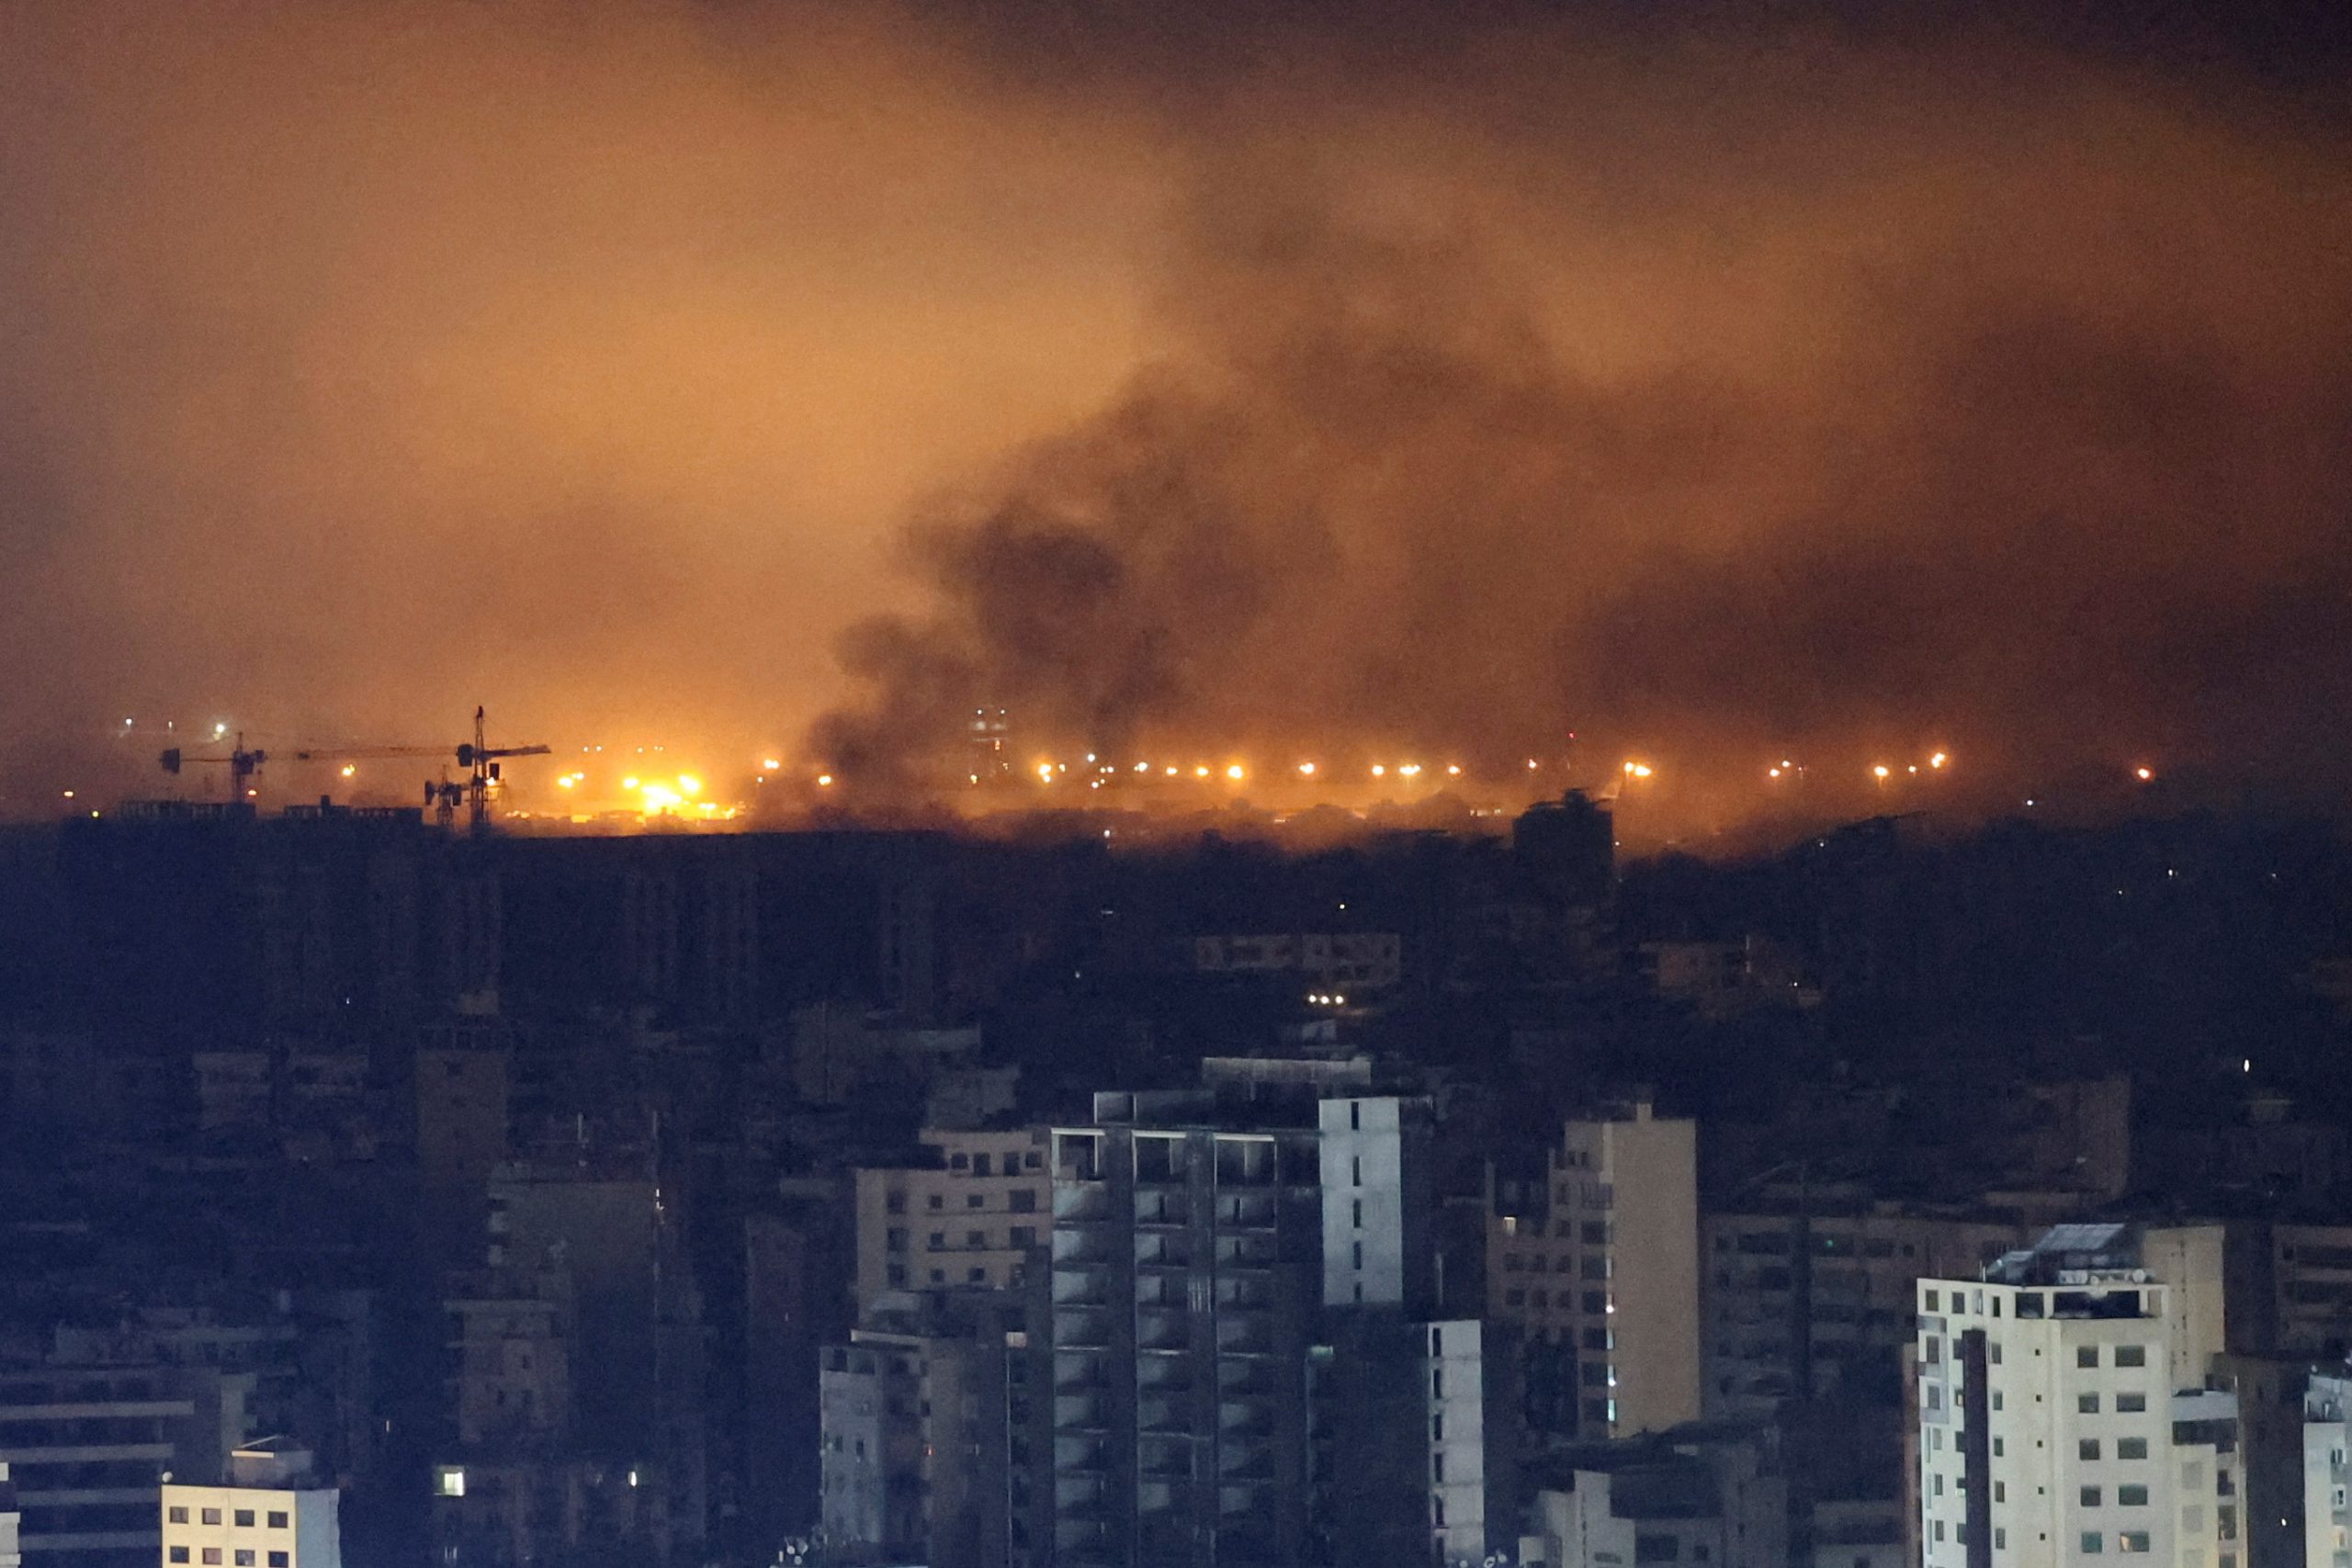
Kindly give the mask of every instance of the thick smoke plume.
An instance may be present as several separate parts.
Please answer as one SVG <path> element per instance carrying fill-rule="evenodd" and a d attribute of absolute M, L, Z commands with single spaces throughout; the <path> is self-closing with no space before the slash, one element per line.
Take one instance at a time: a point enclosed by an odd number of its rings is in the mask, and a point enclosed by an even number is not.
<path fill-rule="evenodd" d="M 1828 767 L 1945 744 L 1988 776 L 2146 755 L 2291 769 L 2325 755 L 2352 680 L 2347 624 L 2352 183 L 2334 95 L 2204 47 L 2148 52 L 1907 6 L 1679 11 L 1487 6 L 1433 23 L 1407 7 L 912 9 L 755 4 L 93 4 L 0 12 L 0 811 L 42 810 L 110 761 L 148 759 L 147 724 L 225 717 L 267 739 L 447 740 L 481 700 L 507 739 L 665 740 L 726 769 L 774 750 L 877 795 L 956 775 L 967 707 L 1007 705 L 1026 745 L 1183 749 L 1261 761 L 1425 747 L 1492 767 L 1577 733 L 1597 768 L 1638 749 L 1668 778 L 1751 779 L 1764 755 L 1804 750 Z"/>
<path fill-rule="evenodd" d="M 934 608 L 863 625 L 842 645 L 869 695 L 818 732 L 843 766 L 891 776 L 935 764 L 974 698 L 1012 707 L 1049 751 L 1234 749 L 1260 757 L 1467 754 L 1493 768 L 1579 735 L 1595 777 L 1632 753 L 1716 778 L 1716 818 L 1760 799 L 1767 762 L 1792 752 L 1866 786 L 1865 760 L 1957 750 L 1982 777 L 2030 780 L 2142 759 L 2300 768 L 2333 752 L 2329 717 L 2352 698 L 2352 256 L 2334 239 L 2352 214 L 2334 145 L 2306 128 L 2042 54 L 1979 59 L 1938 79 L 1888 58 L 1833 53 L 1781 58 L 1689 53 L 1650 80 L 1575 55 L 1497 72 L 1491 102 L 1338 117 L 1346 133 L 1250 148 L 1203 176 L 1163 302 L 1178 347 L 1100 413 L 920 522 L 909 551 Z"/>

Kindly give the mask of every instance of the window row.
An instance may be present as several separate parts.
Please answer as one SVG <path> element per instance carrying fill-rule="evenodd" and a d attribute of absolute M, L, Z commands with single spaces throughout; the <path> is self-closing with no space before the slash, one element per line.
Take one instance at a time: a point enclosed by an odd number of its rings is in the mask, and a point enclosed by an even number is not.
<path fill-rule="evenodd" d="M 290 1517 L 288 1512 L 271 1510 L 266 1512 L 266 1529 L 282 1529 L 290 1528 Z M 233 1514 L 233 1528 L 255 1528 L 256 1511 L 252 1509 L 234 1509 Z M 167 1510 L 167 1522 L 175 1524 L 187 1524 L 190 1522 L 190 1509 L 184 1506 L 172 1506 Z M 205 1525 L 219 1526 L 223 1522 L 223 1510 L 214 1507 L 204 1507 L 199 1510 L 200 1522 Z"/>

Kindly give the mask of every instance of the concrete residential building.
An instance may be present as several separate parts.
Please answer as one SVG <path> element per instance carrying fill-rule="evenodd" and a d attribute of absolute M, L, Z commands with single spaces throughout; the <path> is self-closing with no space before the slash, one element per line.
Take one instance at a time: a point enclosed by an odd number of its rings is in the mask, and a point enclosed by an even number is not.
<path fill-rule="evenodd" d="M 1721 1424 L 1698 1424 L 1627 1441 L 1577 1445 L 1546 1464 L 1530 1510 L 1532 1534 L 1521 1539 L 1517 1554 L 1522 1568 L 1620 1568 L 1637 1563 L 1707 1564 L 1712 1568 L 1775 1568 L 1789 1562 L 1786 1534 L 1786 1484 L 1770 1428 Z"/>
<path fill-rule="evenodd" d="M 160 1489 L 164 1564 L 219 1565 L 222 1568 L 341 1568 L 340 1492 L 316 1483 L 309 1451 L 268 1440 L 236 1450 L 231 1456 L 227 1484 L 215 1486 L 166 1483 Z"/>
<path fill-rule="evenodd" d="M 1526 1338 L 1531 1411 L 1539 1426 L 1588 1438 L 1623 1437 L 1697 1420 L 1702 1411 L 1695 1122 L 1656 1116 L 1648 1100 L 1638 1100 L 1600 1118 L 1568 1122 L 1539 1180 L 1490 1182 L 1487 1317 L 1519 1327 Z"/>
<path fill-rule="evenodd" d="M 2124 1225 L 2063 1225 L 1972 1280 L 1923 1280 L 1918 1287 L 1917 1466 L 1921 1549 L 1926 1568 L 2004 1568 L 2009 1564 L 2093 1564 L 2111 1554 L 2147 1555 L 2178 1568 L 2239 1568 L 2243 1559 L 2236 1401 L 2229 1393 L 2171 1390 L 2176 1354 L 2168 1286 L 2142 1267 L 2136 1237 Z"/>
<path fill-rule="evenodd" d="M 2310 1378 L 2305 1391 L 2302 1458 L 2303 1560 L 2307 1568 L 2352 1568 L 2352 1540 L 2347 1540 L 2347 1529 L 2352 1527 L 2352 1512 L 2347 1512 L 2346 1489 L 2352 1481 L 2346 1460 L 2352 1450 L 2352 1377 L 2315 1374 Z"/>
<path fill-rule="evenodd" d="M 1265 934 L 1230 934 L 1198 937 L 1194 942 L 1194 968 L 1203 973 L 1296 973 L 1303 984 L 1316 990 L 1368 991 L 1394 988 L 1402 979 L 1402 938 L 1396 932 L 1284 932 Z"/>
<path fill-rule="evenodd" d="M 1889 1206 L 1838 1205 L 1833 1199 L 1806 1213 L 1714 1214 L 1705 1218 L 1704 1406 L 1710 1419 L 1772 1420 L 1785 1399 L 1808 1396 L 1816 1401 L 1899 1404 L 1897 1353 L 1912 1338 L 1917 1284 L 1921 1279 L 1967 1277 L 2031 1239 L 2017 1223 L 2004 1218 L 1906 1213 Z"/>
<path fill-rule="evenodd" d="M 1429 1311 L 1438 1296 L 1430 1230 L 1435 1213 L 1430 1162 L 1431 1109 L 1425 1100 L 1391 1097 L 1327 1099 L 1317 1106 L 1323 1206 L 1323 1302 L 1335 1311 L 1365 1306 L 1418 1315 Z"/>
<path fill-rule="evenodd" d="M 20 1517 L 16 1507 L 16 1496 L 7 1464 L 0 1461 L 0 1568 L 21 1568 L 22 1561 L 19 1550 Z"/>
<path fill-rule="evenodd" d="M 933 1568 L 974 1568 L 1020 1560 L 1027 1545 L 1007 1540 L 1012 1515 L 1010 1394 L 1029 1355 L 1022 1303 L 1004 1292 L 990 1292 L 1001 1300 L 989 1304 L 978 1292 L 958 1303 L 907 1298 L 889 1325 L 860 1327 L 846 1346 L 826 1346 L 820 1358 L 821 1522 L 830 1549 L 837 1559 L 924 1562 Z"/>
<path fill-rule="evenodd" d="M 976 1287 L 1002 1288 L 1019 1284 L 1029 1251 L 1043 1246 L 1050 1220 L 1050 1179 L 1045 1168 L 1046 1134 L 1025 1129 L 1010 1132 L 924 1132 L 921 1141 L 937 1163 L 918 1168 L 864 1168 L 856 1171 L 857 1302 L 861 1316 L 886 1292 Z"/>
<path fill-rule="evenodd" d="M 111 1366 L 55 1368 L 0 1373 L 0 1461 L 9 1465 L 20 1517 L 19 1549 L 29 1568 L 68 1563 L 73 1568 L 151 1568 L 161 1560 L 156 1491 L 164 1473 L 220 1474 L 228 1452 L 245 1434 L 244 1398 L 250 1381 L 205 1371 Z"/>
<path fill-rule="evenodd" d="M 1309 1397 L 1313 1409 L 1317 1562 L 1341 1564 L 1388 1562 L 1479 1564 L 1492 1551 L 1515 1547 L 1521 1499 L 1513 1434 L 1520 1395 L 1507 1335 L 1490 1336 L 1479 1321 L 1403 1322 L 1368 1314 L 1361 1320 L 1339 1325 L 1329 1348 L 1317 1351 L 1308 1365 Z"/>
<path fill-rule="evenodd" d="M 1287 1568 L 1307 1559 L 1311 1533 L 1305 1366 L 1316 1329 L 1322 1270 L 1320 1160 L 1314 1107 L 1180 1091 L 1097 1094 L 1092 1125 L 1053 1130 L 1051 1314 L 1054 1562 L 1061 1568 L 1215 1562 L 1226 1568 Z"/>

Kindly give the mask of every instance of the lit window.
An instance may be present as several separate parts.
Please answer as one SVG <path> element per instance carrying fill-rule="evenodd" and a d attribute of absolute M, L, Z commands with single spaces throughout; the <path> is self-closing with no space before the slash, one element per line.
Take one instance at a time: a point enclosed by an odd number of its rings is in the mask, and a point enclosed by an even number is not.
<path fill-rule="evenodd" d="M 442 1466 L 435 1469 L 435 1495 L 446 1497 L 461 1497 L 466 1495 L 466 1478 L 464 1470 L 460 1467 Z"/>

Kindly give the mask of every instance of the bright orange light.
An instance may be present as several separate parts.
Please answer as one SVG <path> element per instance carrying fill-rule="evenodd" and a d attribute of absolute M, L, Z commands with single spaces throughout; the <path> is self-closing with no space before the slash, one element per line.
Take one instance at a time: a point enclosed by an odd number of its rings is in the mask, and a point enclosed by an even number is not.
<path fill-rule="evenodd" d="M 340 770 L 341 776 L 346 778 L 355 777 L 356 771 L 356 764 L 346 763 Z"/>
<path fill-rule="evenodd" d="M 623 779 L 623 789 L 634 791 L 640 787 L 640 782 L 637 777 L 631 776 Z"/>
<path fill-rule="evenodd" d="M 1942 769 L 1949 761 L 1948 753 L 1939 750 L 1931 755 L 1929 761 L 1929 767 L 1936 769 Z"/>
<path fill-rule="evenodd" d="M 761 763 L 761 767 L 763 772 L 774 772 L 779 770 L 783 765 L 780 759 L 771 757 L 763 758 Z"/>
<path fill-rule="evenodd" d="M 1175 777 L 1179 775 L 1181 769 L 1172 765 L 1165 767 L 1165 776 Z"/>
<path fill-rule="evenodd" d="M 819 774 L 816 782 L 821 787 L 830 787 L 835 783 L 834 774 L 828 773 Z"/>
<path fill-rule="evenodd" d="M 1528 759 L 1526 764 L 1527 768 L 1531 771 L 1534 771 L 1538 769 L 1539 765 L 1538 761 L 1533 759 Z"/>
<path fill-rule="evenodd" d="M 1459 764 L 1448 764 L 1446 771 L 1449 776 L 1459 776 L 1463 771 Z"/>
<path fill-rule="evenodd" d="M 1302 775 L 1312 776 L 1316 772 L 1316 764 L 1311 761 L 1298 763 L 1297 770 Z"/>
<path fill-rule="evenodd" d="M 1138 761 L 1134 766 L 1134 772 L 1143 773 L 1149 772 L 1149 763 L 1143 761 Z"/>
<path fill-rule="evenodd" d="M 1385 776 L 1386 770 L 1385 765 L 1374 763 L 1370 770 L 1374 778 Z"/>
<path fill-rule="evenodd" d="M 1417 777 L 1422 771 L 1421 765 L 1417 763 L 1408 763 L 1400 766 L 1397 770 L 1400 775 L 1408 778 Z"/>
<path fill-rule="evenodd" d="M 1204 765 L 1196 765 L 1193 771 L 1196 777 L 1204 779 L 1210 776 L 1211 770 Z"/>
<path fill-rule="evenodd" d="M 559 777 L 556 781 L 560 787 L 569 790 L 573 788 L 579 781 L 574 775 L 566 774 Z"/>
<path fill-rule="evenodd" d="M 1633 775 L 1637 778 L 1647 778 L 1652 776 L 1654 771 L 1649 765 L 1637 763 L 1633 766 Z"/>
<path fill-rule="evenodd" d="M 702 792 L 703 784 L 696 776 L 689 774 L 680 774 L 677 780 L 678 792 L 688 798 L 698 796 Z"/>
<path fill-rule="evenodd" d="M 1041 762 L 1037 767 L 1036 771 L 1042 781 L 1050 783 L 1054 776 L 1054 766 L 1049 762 Z"/>
<path fill-rule="evenodd" d="M 1239 781 L 1245 777 L 1245 769 L 1240 763 L 1233 763 L 1228 765 L 1225 771 L 1227 776 L 1229 780 Z"/>
<path fill-rule="evenodd" d="M 2134 769 L 2134 777 L 2143 782 L 2152 781 L 2154 775 L 2152 770 L 2144 766 Z"/>
<path fill-rule="evenodd" d="M 1774 779 L 1781 777 L 1781 770 L 1778 767 L 1768 768 L 1768 776 Z"/>
<path fill-rule="evenodd" d="M 1883 781 L 1890 776 L 1891 771 L 1889 767 L 1883 764 L 1877 764 L 1872 767 L 1871 772 L 1876 780 Z"/>

